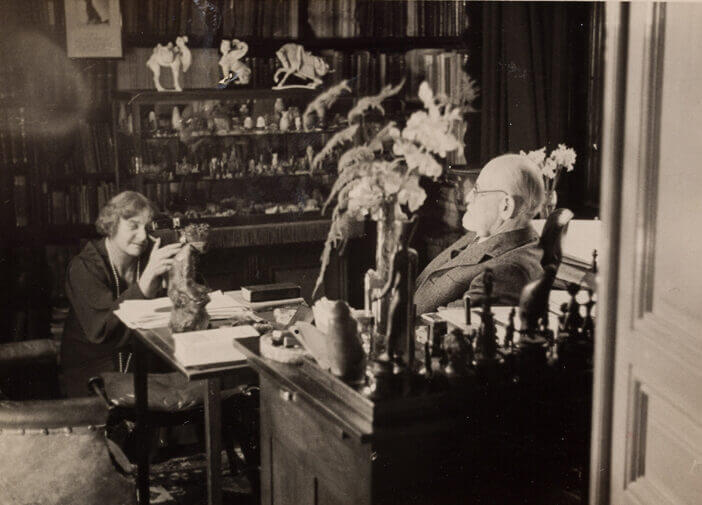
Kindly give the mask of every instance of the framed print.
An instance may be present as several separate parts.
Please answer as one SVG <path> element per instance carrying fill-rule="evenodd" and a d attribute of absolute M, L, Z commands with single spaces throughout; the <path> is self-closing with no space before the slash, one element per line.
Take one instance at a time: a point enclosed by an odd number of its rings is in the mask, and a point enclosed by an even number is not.
<path fill-rule="evenodd" d="M 66 31 L 67 37 L 67 53 L 69 58 L 122 58 L 121 32 L 121 21 L 119 0 L 65 0 Z"/>

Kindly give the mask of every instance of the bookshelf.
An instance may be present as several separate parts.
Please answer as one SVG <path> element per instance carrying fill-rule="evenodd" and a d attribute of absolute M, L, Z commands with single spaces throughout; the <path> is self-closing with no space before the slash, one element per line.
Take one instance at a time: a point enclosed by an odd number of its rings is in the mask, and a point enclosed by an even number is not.
<path fill-rule="evenodd" d="M 319 91 L 302 90 L 272 91 L 272 75 L 278 65 L 275 53 L 285 42 L 298 43 L 329 62 L 335 72 L 325 78 L 325 87 L 346 78 L 352 79 L 353 94 L 339 105 L 342 114 L 354 99 L 377 91 L 384 85 L 406 76 L 405 92 L 396 105 L 398 113 L 417 106 L 414 98 L 420 81 L 427 78 L 436 91 L 452 92 L 459 69 L 469 65 L 471 76 L 479 80 L 479 51 L 471 36 L 479 22 L 479 6 L 464 1 L 268 0 L 216 0 L 196 3 L 191 0 L 121 0 L 124 58 L 117 60 L 69 60 L 65 53 L 64 0 L 26 0 L 6 9 L 10 27 L 17 25 L 23 35 L 8 37 L 13 43 L 0 48 L 4 64 L 0 69 L 0 228 L 7 263 L 3 278 L 10 287 L 27 250 L 35 251 L 34 271 L 53 272 L 40 274 L 36 283 L 44 283 L 51 299 L 62 298 L 62 271 L 83 240 L 97 236 L 92 225 L 103 202 L 119 191 L 130 187 L 141 189 L 165 208 L 174 203 L 173 210 L 184 216 L 187 209 L 170 196 L 176 194 L 204 209 L 212 200 L 268 198 L 271 205 L 290 204 L 288 196 L 278 203 L 273 196 L 324 193 L 333 182 L 333 169 L 317 174 L 289 173 L 223 178 L 199 170 L 196 174 L 158 174 L 130 174 L 132 154 L 152 149 L 183 150 L 182 142 L 172 131 L 156 137 L 148 126 L 148 110 L 164 115 L 175 106 L 182 110 L 191 102 L 217 101 L 262 103 L 268 110 L 279 97 L 288 105 L 302 109 Z M 266 213 L 264 208 L 246 215 L 238 210 L 236 215 L 208 217 L 214 226 L 239 231 L 260 226 L 266 229 L 265 243 L 283 238 L 287 243 L 317 243 L 325 218 L 317 211 Z M 146 62 L 156 43 L 166 43 L 186 33 L 193 56 L 193 67 L 183 77 L 183 93 L 156 93 Z M 259 145 L 292 150 L 299 161 L 306 145 L 321 146 L 338 125 L 332 122 L 311 132 L 247 131 L 203 135 L 199 140 L 216 145 Z M 235 275 L 250 275 L 254 280 L 282 279 L 297 269 L 310 277 L 318 267 L 318 251 L 307 252 L 303 259 L 284 261 L 272 251 L 262 252 L 260 262 L 242 249 L 237 256 L 244 269 Z M 219 42 L 224 38 L 239 38 L 250 44 L 246 62 L 254 71 L 250 87 L 230 90 L 213 89 L 219 78 Z M 33 54 L 44 54 L 45 64 L 41 79 L 31 79 Z M 120 103 L 124 105 L 138 131 L 126 132 L 120 122 Z M 467 115 L 472 138 L 479 138 L 479 113 Z M 58 127 L 67 116 L 72 122 L 69 128 Z M 167 86 L 170 72 L 162 72 L 162 83 Z M 311 223 L 308 231 L 295 223 Z M 198 6 L 212 6 L 208 11 L 199 10 Z M 248 196 L 246 188 L 258 188 Z M 221 264 L 232 260 L 222 255 Z M 10 316 L 4 330 L 13 324 Z"/>

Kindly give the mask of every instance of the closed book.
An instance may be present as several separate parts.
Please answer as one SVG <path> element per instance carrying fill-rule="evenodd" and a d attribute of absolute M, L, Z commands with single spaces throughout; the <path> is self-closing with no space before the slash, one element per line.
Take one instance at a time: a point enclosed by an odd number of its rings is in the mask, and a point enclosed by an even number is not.
<path fill-rule="evenodd" d="M 248 302 L 258 302 L 285 299 L 300 297 L 300 287 L 292 283 L 279 283 L 275 284 L 270 284 L 247 286 L 242 286 L 241 291 L 243 299 Z"/>

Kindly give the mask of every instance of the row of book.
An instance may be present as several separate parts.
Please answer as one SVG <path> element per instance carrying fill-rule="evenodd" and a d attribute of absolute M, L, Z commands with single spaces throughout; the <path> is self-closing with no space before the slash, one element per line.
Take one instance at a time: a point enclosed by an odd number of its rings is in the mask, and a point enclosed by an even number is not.
<path fill-rule="evenodd" d="M 76 157 L 82 157 L 83 163 L 83 168 L 82 173 L 87 173 L 92 174 L 99 173 L 104 174 L 115 170 L 114 145 L 114 141 L 110 125 L 105 122 L 93 122 L 81 121 L 79 124 L 79 137 L 80 143 L 75 146 L 81 150 L 76 152 Z"/>
<path fill-rule="evenodd" d="M 157 38 L 183 34 L 194 35 L 210 43 L 208 47 L 215 47 L 219 38 L 295 38 L 304 35 L 300 10 L 304 5 L 298 0 L 219 0 L 195 3 L 191 0 L 151 0 L 147 2 L 136 0 L 122 0 L 123 29 L 126 35 L 137 38 L 144 33 Z M 436 0 L 390 1 L 376 0 L 307 0 L 306 19 L 314 37 L 434 37 L 461 36 L 469 26 L 467 1 L 459 0 L 442 1 Z"/>
<path fill-rule="evenodd" d="M 440 37 L 461 36 L 468 27 L 468 11 L 467 2 L 458 0 L 450 1 L 422 0 L 404 1 L 338 0 L 308 0 L 308 10 L 307 15 L 310 26 L 316 37 Z"/>
<path fill-rule="evenodd" d="M 98 212 L 117 191 L 115 183 L 109 182 L 101 182 L 75 185 L 65 188 L 53 188 L 46 193 L 46 223 L 52 225 L 85 224 L 92 224 L 97 218 Z"/>
<path fill-rule="evenodd" d="M 221 0 L 197 2 L 192 0 L 150 0 L 146 2 L 139 0 L 122 0 L 123 32 L 129 36 L 137 36 L 143 34 L 159 37 L 171 36 L 175 34 L 185 34 L 198 36 L 206 39 L 254 37 L 261 38 L 295 38 L 299 36 L 299 0 Z"/>

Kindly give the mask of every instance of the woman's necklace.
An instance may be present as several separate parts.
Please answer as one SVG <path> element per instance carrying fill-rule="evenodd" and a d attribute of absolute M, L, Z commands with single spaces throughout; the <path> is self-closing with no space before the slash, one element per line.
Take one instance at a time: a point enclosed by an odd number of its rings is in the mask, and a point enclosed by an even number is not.
<path fill-rule="evenodd" d="M 119 276 L 114 262 L 112 258 L 111 245 L 109 238 L 105 238 L 106 249 L 110 266 L 114 277 L 116 289 L 116 298 L 119 298 L 121 293 Z M 118 351 L 119 373 L 126 373 L 132 357 L 132 353 L 129 353 L 125 363 L 124 360 L 124 353 Z M 138 257 L 137 260 L 135 283 L 139 280 L 140 274 L 140 260 Z"/>

